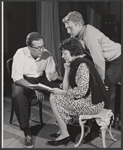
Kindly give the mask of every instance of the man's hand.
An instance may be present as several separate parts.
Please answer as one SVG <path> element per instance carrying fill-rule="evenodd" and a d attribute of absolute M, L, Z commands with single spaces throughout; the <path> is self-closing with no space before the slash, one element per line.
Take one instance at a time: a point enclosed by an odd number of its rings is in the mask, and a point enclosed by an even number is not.
<path fill-rule="evenodd" d="M 35 95 L 36 93 L 37 100 L 41 101 L 40 102 L 44 100 L 44 94 L 43 93 L 36 90 L 35 91 Z"/>
<path fill-rule="evenodd" d="M 103 80 L 102 80 L 106 90 L 108 91 L 109 89 L 109 87 L 105 85 L 105 81 Z"/>
<path fill-rule="evenodd" d="M 49 77 L 51 81 L 53 81 L 59 78 L 58 75 L 58 74 L 55 70 L 53 73 L 49 73 Z"/>
<path fill-rule="evenodd" d="M 106 90 L 109 90 L 109 87 L 105 85 Z"/>

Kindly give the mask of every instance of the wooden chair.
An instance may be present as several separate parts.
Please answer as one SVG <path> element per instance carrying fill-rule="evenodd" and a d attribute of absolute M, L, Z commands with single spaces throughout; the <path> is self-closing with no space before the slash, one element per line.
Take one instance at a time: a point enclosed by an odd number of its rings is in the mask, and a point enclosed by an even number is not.
<path fill-rule="evenodd" d="M 37 101 L 39 100 L 36 101 L 36 96 L 35 96 L 33 97 L 32 97 L 28 103 L 27 107 L 28 105 L 28 110 L 29 116 L 30 118 L 31 110 L 31 106 L 35 106 L 35 105 L 39 104 L 39 111 L 40 123 L 43 124 L 42 113 L 42 102 Z M 6 64 L 8 72 L 11 85 L 13 84 L 13 81 L 11 77 L 12 66 L 13 58 L 11 58 L 7 60 Z M 14 113 L 13 100 L 12 101 L 13 98 L 13 94 L 11 90 L 11 111 L 9 123 L 12 124 L 13 117 Z"/>

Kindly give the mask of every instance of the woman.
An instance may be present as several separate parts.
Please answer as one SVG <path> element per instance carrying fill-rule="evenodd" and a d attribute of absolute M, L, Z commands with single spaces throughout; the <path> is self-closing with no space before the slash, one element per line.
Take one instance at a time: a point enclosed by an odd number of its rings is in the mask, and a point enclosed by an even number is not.
<path fill-rule="evenodd" d="M 51 91 L 52 93 L 50 97 L 50 101 L 52 109 L 60 129 L 60 132 L 55 140 L 56 141 L 48 141 L 47 143 L 51 145 L 57 146 L 63 144 L 68 145 L 66 144 L 70 141 L 70 137 L 69 134 L 67 130 L 67 125 L 71 118 L 71 116 L 88 115 L 96 114 L 100 112 L 104 107 L 104 101 L 106 100 L 107 94 L 105 88 L 99 75 L 91 62 L 85 58 L 84 57 L 84 53 L 83 48 L 81 44 L 78 39 L 74 38 L 71 37 L 63 41 L 60 46 L 60 50 L 62 51 L 62 57 L 65 61 L 64 65 L 65 71 L 63 82 L 63 89 L 55 88 Z"/>

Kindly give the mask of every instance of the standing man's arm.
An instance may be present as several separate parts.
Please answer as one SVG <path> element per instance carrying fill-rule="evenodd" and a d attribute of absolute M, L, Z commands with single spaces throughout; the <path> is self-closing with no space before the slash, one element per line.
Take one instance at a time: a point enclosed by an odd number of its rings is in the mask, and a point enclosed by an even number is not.
<path fill-rule="evenodd" d="M 103 54 L 103 50 L 101 46 L 100 40 L 99 38 L 95 36 L 90 34 L 85 41 L 85 43 L 90 52 L 95 65 L 95 67 L 100 75 L 103 82 L 104 82 L 105 78 L 105 60 Z"/>

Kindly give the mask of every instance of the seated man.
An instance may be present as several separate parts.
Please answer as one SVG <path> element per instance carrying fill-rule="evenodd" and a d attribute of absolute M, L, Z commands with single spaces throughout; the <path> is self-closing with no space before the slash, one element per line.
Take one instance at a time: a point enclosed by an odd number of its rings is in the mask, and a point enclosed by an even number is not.
<path fill-rule="evenodd" d="M 12 77 L 14 82 L 12 86 L 13 100 L 14 109 L 19 123 L 20 125 L 20 129 L 24 131 L 25 137 L 25 141 L 23 145 L 26 148 L 32 148 L 33 146 L 32 135 L 29 126 L 29 119 L 27 103 L 33 95 L 35 93 L 38 100 L 41 101 L 44 99 L 44 95 L 43 95 L 42 91 L 34 90 L 28 85 L 32 84 L 41 83 L 51 87 L 59 87 L 61 81 L 58 78 L 57 71 L 56 73 L 55 66 L 56 68 L 53 58 L 48 50 L 46 50 L 44 46 L 44 42 L 42 37 L 39 33 L 35 32 L 33 32 L 28 35 L 26 39 L 26 43 L 27 47 L 25 47 L 18 49 L 13 58 L 12 73 Z"/>

